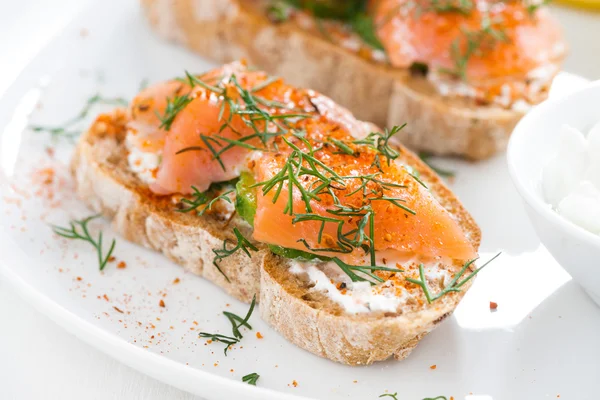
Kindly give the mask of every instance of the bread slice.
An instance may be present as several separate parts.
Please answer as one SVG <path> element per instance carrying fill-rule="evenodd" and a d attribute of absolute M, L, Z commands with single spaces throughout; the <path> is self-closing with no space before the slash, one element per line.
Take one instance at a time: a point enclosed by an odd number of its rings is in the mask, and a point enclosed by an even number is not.
<path fill-rule="evenodd" d="M 352 365 L 361 365 L 387 359 L 392 355 L 397 359 L 405 359 L 422 338 L 453 312 L 466 291 L 468 286 L 461 292 L 444 296 L 431 304 L 417 303 L 410 306 L 406 305 L 395 313 L 383 312 L 372 312 L 361 314 L 349 315 L 339 306 L 322 293 L 311 291 L 313 284 L 289 272 L 289 261 L 269 253 L 264 260 L 261 275 L 261 284 L 260 311 L 262 318 L 273 326 L 284 336 L 293 343 L 316 354 L 341 363 Z M 479 247 L 481 235 L 478 227 L 470 215 L 434 172 L 412 153 L 401 147 L 401 162 L 411 166 L 420 173 L 420 179 L 425 182 L 435 197 L 455 218 L 475 248 Z M 454 271 L 462 267 L 463 263 L 457 260 L 454 264 Z"/>
<path fill-rule="evenodd" d="M 231 230 L 236 226 L 247 238 L 251 238 L 251 227 L 239 217 L 225 218 L 212 214 L 198 216 L 175 212 L 178 196 L 155 196 L 129 168 L 125 143 L 126 115 L 124 110 L 117 109 L 110 114 L 101 114 L 78 142 L 71 166 L 77 193 L 89 207 L 111 219 L 114 229 L 127 240 L 161 252 L 187 270 L 211 281 L 239 300 L 249 302 L 256 293 L 262 318 L 293 343 L 315 354 L 344 364 L 361 365 L 394 356 L 399 359 L 407 357 L 418 341 L 454 310 L 471 283 L 464 286 L 462 292 L 448 294 L 431 305 L 422 302 L 401 308 L 395 313 L 374 312 L 354 315 L 346 313 L 323 293 L 311 290 L 312 284 L 289 272 L 289 261 L 272 253 L 262 243 L 253 243 L 260 249 L 249 258 L 240 251 L 222 261 L 220 265 L 228 280 L 213 265 L 213 249 L 222 248 L 224 239 L 235 240 Z M 451 192 L 431 170 L 415 155 L 400 147 L 401 161 L 412 166 L 427 184 L 436 198 L 459 222 L 475 248 L 479 246 L 480 232 L 475 222 Z"/>
<path fill-rule="evenodd" d="M 193 273 L 201 276 L 223 288 L 227 293 L 244 302 L 250 302 L 255 294 L 259 295 L 260 267 L 267 250 L 252 253 L 251 259 L 240 251 L 221 261 L 220 266 L 229 281 L 213 265 L 214 254 L 211 249 L 222 248 L 224 239 L 236 241 L 231 229 L 236 226 L 246 237 L 250 237 L 251 227 L 235 214 L 232 219 L 223 219 L 213 213 L 200 217 L 176 211 L 177 198 L 169 196 L 155 196 L 148 188 L 129 168 L 125 143 L 126 119 L 125 111 L 117 109 L 113 113 L 99 116 L 88 131 L 79 140 L 71 165 L 78 196 L 91 208 L 112 220 L 113 228 L 126 240 L 160 252 Z"/>
<path fill-rule="evenodd" d="M 383 126 L 392 126 L 407 123 L 407 127 L 396 137 L 400 143 L 414 149 L 439 154 L 457 155 L 477 160 L 487 158 L 505 149 L 510 133 L 524 113 L 492 105 L 483 106 L 466 99 L 447 99 L 440 95 L 427 79 L 413 76 L 407 71 L 372 62 L 317 35 L 301 29 L 292 22 L 274 24 L 266 17 L 261 0 L 141 0 L 142 7 L 151 24 L 161 36 L 183 44 L 199 54 L 220 63 L 224 63 L 243 58 L 271 74 L 285 77 L 288 82 L 301 87 L 309 87 L 327 95 L 339 104 L 349 109 L 357 118 Z"/>

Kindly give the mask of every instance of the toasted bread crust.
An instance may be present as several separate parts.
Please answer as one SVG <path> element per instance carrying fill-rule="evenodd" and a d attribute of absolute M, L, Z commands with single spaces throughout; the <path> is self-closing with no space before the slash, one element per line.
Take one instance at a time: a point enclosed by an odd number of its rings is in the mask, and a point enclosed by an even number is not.
<path fill-rule="evenodd" d="M 468 288 L 468 283 L 462 292 L 446 295 L 433 306 L 425 306 L 418 312 L 401 312 L 391 315 L 372 313 L 357 315 L 330 312 L 325 305 L 302 299 L 309 289 L 295 282 L 294 277 L 288 270 L 288 261 L 271 253 L 263 244 L 255 243 L 259 250 L 249 258 L 241 251 L 223 260 L 220 264 L 229 281 L 214 267 L 212 249 L 222 247 L 224 238 L 234 239 L 231 234 L 233 226 L 239 228 L 247 238 L 251 238 L 251 228 L 237 216 L 225 221 L 213 215 L 196 216 L 177 212 L 171 198 L 154 196 L 128 169 L 125 144 L 125 113 L 120 109 L 110 114 L 101 115 L 86 133 L 79 140 L 71 166 L 77 193 L 89 207 L 111 219 L 114 229 L 127 240 L 161 252 L 187 270 L 211 281 L 239 300 L 249 302 L 256 293 L 260 306 L 260 315 L 275 329 L 298 346 L 320 356 L 348 365 L 363 365 L 394 356 L 400 359 L 407 357 L 420 339 L 452 312 Z M 459 222 L 475 248 L 479 247 L 480 231 L 473 219 L 439 178 L 415 155 L 400 147 L 402 161 L 414 167 L 439 201 Z"/>
<path fill-rule="evenodd" d="M 357 118 L 375 123 L 380 126 L 408 125 L 397 137 L 400 143 L 416 150 L 440 154 L 457 155 L 476 160 L 487 158 L 505 149 L 511 132 L 523 113 L 494 106 L 481 106 L 472 101 L 458 101 L 441 97 L 424 78 L 413 77 L 406 71 L 369 61 L 318 36 L 300 29 L 291 23 L 271 23 L 256 6 L 257 0 L 141 0 L 142 7 L 156 31 L 164 37 L 184 44 L 196 52 L 212 60 L 222 63 L 242 58 L 272 74 L 285 77 L 290 83 L 303 87 L 309 87 L 326 94 L 334 100 L 352 111 Z"/>
<path fill-rule="evenodd" d="M 128 169 L 124 142 L 125 132 L 123 111 L 117 110 L 113 114 L 100 116 L 87 132 L 79 140 L 71 165 L 71 170 L 74 177 L 77 194 L 89 207 L 112 220 L 113 229 L 127 240 L 162 253 L 187 270 L 203 277 L 223 288 L 230 295 L 244 302 L 250 302 L 255 294 L 259 294 L 260 266 L 267 251 L 259 243 L 260 251 L 251 253 L 253 258 L 249 258 L 242 252 L 238 252 L 220 262 L 220 266 L 228 281 L 213 264 L 214 255 L 211 249 L 222 248 L 224 239 L 236 240 L 231 233 L 233 227 L 237 227 L 249 237 L 250 227 L 236 215 L 229 222 L 210 215 L 197 217 L 175 211 L 175 205 L 170 198 L 155 197 Z"/>
<path fill-rule="evenodd" d="M 466 284 L 463 291 L 446 295 L 431 305 L 424 305 L 418 312 L 382 313 L 371 313 L 363 315 L 338 314 L 319 302 L 305 301 L 306 297 L 311 293 L 310 286 L 302 286 L 287 269 L 287 262 L 280 257 L 268 253 L 264 260 L 261 276 L 261 284 L 260 311 L 262 318 L 273 326 L 286 338 L 297 345 L 323 357 L 349 365 L 363 365 L 386 359 L 393 355 L 397 359 L 405 359 L 423 337 L 434 329 L 438 324 L 452 313 L 470 286 L 472 282 Z M 420 177 L 428 186 L 435 197 L 456 219 L 474 247 L 478 249 L 481 238 L 481 232 L 473 219 L 439 177 L 416 156 L 402 147 L 400 159 L 420 172 Z M 459 268 L 462 262 L 457 260 L 454 267 Z"/>

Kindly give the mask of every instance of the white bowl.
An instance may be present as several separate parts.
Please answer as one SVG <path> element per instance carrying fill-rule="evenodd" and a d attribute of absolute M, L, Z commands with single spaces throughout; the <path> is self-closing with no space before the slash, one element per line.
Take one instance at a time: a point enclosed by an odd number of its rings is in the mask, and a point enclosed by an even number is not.
<path fill-rule="evenodd" d="M 523 118 L 515 129 L 510 140 L 507 153 L 509 170 L 513 181 L 524 202 L 526 210 L 536 231 L 542 242 L 553 256 L 600 306 L 600 237 L 576 225 L 555 212 L 544 198 L 541 181 L 543 169 L 557 152 L 558 142 L 561 126 L 566 123 L 584 132 L 588 131 L 592 125 L 600 120 L 600 80 L 586 86 L 582 89 L 563 97 L 551 99 L 536 107 Z M 499 212 L 510 212 L 510 210 L 499 210 Z"/>

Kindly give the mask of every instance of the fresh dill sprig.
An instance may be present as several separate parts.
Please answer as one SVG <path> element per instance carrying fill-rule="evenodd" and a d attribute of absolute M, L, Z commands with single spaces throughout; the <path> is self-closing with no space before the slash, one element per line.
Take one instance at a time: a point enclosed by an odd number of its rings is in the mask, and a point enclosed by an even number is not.
<path fill-rule="evenodd" d="M 239 339 L 229 336 L 204 332 L 200 332 L 199 337 L 208 339 L 214 342 L 217 342 L 225 344 L 224 353 L 227 357 L 227 352 L 231 346 L 238 343 Z"/>
<path fill-rule="evenodd" d="M 100 104 L 120 106 L 124 107 L 128 105 L 128 101 L 121 97 L 103 97 L 98 93 L 88 98 L 82 109 L 73 117 L 58 126 L 31 125 L 30 128 L 35 132 L 45 132 L 49 133 L 54 141 L 61 137 L 64 137 L 68 139 L 73 139 L 81 133 L 81 130 L 74 128 L 74 126 L 85 119 L 89 114 L 94 106 Z"/>
<path fill-rule="evenodd" d="M 255 93 L 280 80 L 276 77 L 271 77 L 249 89 L 243 88 L 233 73 L 225 83 L 221 81 L 216 86 L 211 85 L 192 75 L 186 71 L 186 80 L 181 80 L 193 87 L 198 86 L 215 93 L 219 96 L 221 102 L 218 119 L 223 122 L 220 128 L 219 133 L 228 128 L 239 136 L 239 139 L 233 139 L 218 135 L 211 135 L 199 134 L 204 146 L 192 146 L 179 150 L 177 154 L 192 151 L 209 151 L 214 158 L 225 172 L 226 167 L 221 157 L 225 152 L 237 146 L 260 151 L 269 151 L 267 144 L 273 138 L 295 130 L 288 124 L 288 120 L 294 120 L 312 117 L 308 114 L 295 112 L 285 104 L 263 98 Z M 244 124 L 252 130 L 251 134 L 242 134 L 232 123 L 234 116 L 238 116 Z M 184 99 L 180 108 L 173 107 L 173 111 L 178 111 L 165 116 L 172 119 L 190 102 Z M 250 140 L 258 139 L 262 143 L 261 147 L 251 144 Z M 223 85 L 227 85 L 236 92 L 238 96 L 234 96 Z"/>
<path fill-rule="evenodd" d="M 245 317 L 242 318 L 233 313 L 225 311 L 224 314 L 228 319 L 232 326 L 232 336 L 226 336 L 226 335 L 203 332 L 199 332 L 199 337 L 207 338 L 213 341 L 225 344 L 224 353 L 227 357 L 227 352 L 232 345 L 239 343 L 243 336 L 239 329 L 243 326 L 251 330 L 252 328 L 248 322 L 252 314 L 256 304 L 256 295 L 254 295 L 249 309 Z"/>
<path fill-rule="evenodd" d="M 446 396 L 438 396 L 434 398 L 425 398 L 422 400 L 448 400 Z"/>
<path fill-rule="evenodd" d="M 242 381 L 251 385 L 257 386 L 256 385 L 256 383 L 260 377 L 260 375 L 256 373 L 252 373 L 242 377 Z"/>
<path fill-rule="evenodd" d="M 390 139 L 404 128 L 406 124 L 399 126 L 395 126 L 390 130 L 386 129 L 382 132 L 371 132 L 366 138 L 353 141 L 354 144 L 359 144 L 366 145 L 382 154 L 387 160 L 388 165 L 390 165 L 391 161 L 399 157 L 399 151 L 389 144 Z M 376 156 L 376 163 L 380 162 Z"/>
<path fill-rule="evenodd" d="M 422 161 L 430 168 L 440 176 L 446 178 L 454 178 L 456 174 L 454 171 L 449 170 L 438 167 L 432 164 L 430 160 L 432 156 L 431 154 L 422 152 L 418 154 Z"/>
<path fill-rule="evenodd" d="M 290 16 L 293 7 L 284 0 L 274 0 L 267 8 L 267 14 L 269 18 L 273 22 L 278 23 L 286 21 Z"/>
<path fill-rule="evenodd" d="M 116 242 L 114 238 L 111 245 L 105 256 L 103 256 L 103 248 L 102 244 L 103 238 L 103 233 L 100 231 L 96 240 L 91 235 L 88 228 L 88 223 L 92 220 L 100 217 L 100 215 L 94 215 L 81 220 L 74 220 L 70 222 L 70 227 L 68 228 L 52 225 L 51 225 L 54 233 L 62 237 L 69 239 L 82 240 L 88 242 L 96 249 L 98 257 L 98 261 L 100 272 L 104 269 L 113 252 Z"/>
<path fill-rule="evenodd" d="M 294 206 L 293 188 L 296 188 L 300 192 L 302 200 L 308 212 L 312 212 L 311 200 L 320 201 L 319 193 L 333 182 L 343 183 L 340 176 L 331 168 L 315 157 L 315 150 L 309 142 L 299 135 L 294 134 L 293 137 L 303 142 L 307 147 L 309 151 L 305 151 L 293 143 L 287 137 L 282 137 L 283 141 L 293 150 L 288 157 L 286 162 L 279 172 L 269 179 L 255 184 L 251 187 L 262 187 L 262 191 L 264 196 L 272 190 L 276 190 L 271 202 L 276 203 L 282 191 L 283 187 L 287 184 L 288 188 L 288 197 L 286 205 L 284 209 L 284 214 L 294 215 Z M 317 178 L 318 186 L 313 189 L 307 189 L 300 183 L 299 177 L 307 175 Z"/>
<path fill-rule="evenodd" d="M 390 397 L 394 400 L 398 400 L 397 395 L 398 395 L 397 392 L 392 394 L 386 393 L 382 394 L 378 397 L 381 398 L 386 397 Z"/>
<path fill-rule="evenodd" d="M 218 270 L 226 279 L 229 283 L 230 282 L 229 278 L 225 274 L 220 268 L 219 263 L 221 260 L 230 256 L 237 252 L 238 250 L 242 250 L 248 257 L 251 257 L 249 250 L 258 251 L 258 248 L 242 235 L 237 228 L 233 228 L 233 233 L 235 234 L 237 241 L 236 245 L 232 249 L 227 249 L 227 245 L 230 240 L 228 239 L 224 240 L 222 249 L 212 249 L 215 256 L 213 260 L 213 264 Z"/>
<path fill-rule="evenodd" d="M 161 129 L 170 130 L 171 126 L 173 123 L 176 117 L 193 99 L 189 92 L 185 94 L 180 96 L 168 97 L 166 107 L 163 115 L 160 115 L 157 111 L 156 114 L 161 122 L 159 128 Z"/>
<path fill-rule="evenodd" d="M 497 255 L 472 272 L 465 278 L 459 282 L 465 272 L 477 259 L 474 259 L 467 262 L 465 264 L 462 268 L 455 276 L 448 285 L 447 285 L 438 293 L 434 295 L 430 291 L 427 285 L 427 281 L 424 272 L 424 268 L 423 264 L 419 264 L 419 273 L 420 281 L 412 278 L 406 278 L 406 280 L 421 287 L 428 302 L 430 304 L 438 299 L 451 292 L 461 292 L 460 288 L 470 280 L 485 267 L 498 257 L 502 253 L 498 253 Z"/>
<path fill-rule="evenodd" d="M 210 191 L 201 192 L 194 186 L 192 186 L 193 193 L 192 194 L 192 199 L 182 198 L 180 202 L 189 206 L 182 209 L 175 210 L 178 212 L 185 213 L 189 212 L 193 210 L 197 210 L 199 206 L 206 205 L 205 207 L 197 211 L 197 215 L 200 216 L 204 215 L 206 211 L 211 210 L 214 203 L 221 200 L 229 202 L 231 204 L 232 202 L 229 196 L 232 193 L 236 191 L 232 189 L 210 199 L 208 192 Z"/>
<path fill-rule="evenodd" d="M 463 80 L 467 80 L 467 66 L 472 57 L 476 55 L 481 55 L 484 51 L 493 49 L 498 42 L 508 42 L 508 37 L 503 28 L 498 24 L 494 24 L 488 16 L 484 16 L 482 19 L 480 30 L 470 31 L 466 29 L 461 29 L 465 38 L 457 38 L 452 42 L 450 52 L 451 57 L 454 63 L 453 69 L 445 68 L 440 68 L 439 71 L 445 73 Z M 461 48 L 462 42 L 466 42 L 463 51 Z"/>
<path fill-rule="evenodd" d="M 430 9 L 437 13 L 452 13 L 456 12 L 464 15 L 468 15 L 472 12 L 474 8 L 474 4 L 473 0 L 431 0 Z"/>
<path fill-rule="evenodd" d="M 374 22 L 373 17 L 364 12 L 361 12 L 356 14 L 350 19 L 349 23 L 353 30 L 363 41 L 365 43 L 374 49 L 384 51 L 385 49 L 378 36 L 377 31 L 377 27 Z"/>
<path fill-rule="evenodd" d="M 384 282 L 384 280 L 372 272 L 377 271 L 384 271 L 396 273 L 400 273 L 404 271 L 399 269 L 372 265 L 366 266 L 357 266 L 348 264 L 336 257 L 331 260 L 341 268 L 343 272 L 347 274 L 353 282 L 359 282 L 364 281 L 369 282 L 372 286 L 378 283 Z M 367 276 L 373 280 L 363 277 L 355 272 L 359 272 Z"/>
<path fill-rule="evenodd" d="M 533 17 L 537 11 L 537 10 L 543 6 L 547 5 L 553 1 L 551 0 L 529 0 L 529 2 L 526 6 L 526 8 L 527 12 L 530 17 Z"/>
<path fill-rule="evenodd" d="M 147 88 L 149 83 L 149 79 L 147 78 L 145 78 L 141 80 L 138 87 L 138 92 L 141 92 Z"/>
<path fill-rule="evenodd" d="M 186 213 L 196 209 L 201 206 L 206 204 L 209 200 L 209 196 L 208 191 L 200 192 L 196 186 L 192 186 L 193 193 L 192 194 L 192 199 L 183 198 L 181 201 L 182 204 L 186 204 L 188 207 L 181 209 L 176 209 L 177 212 Z"/>
<path fill-rule="evenodd" d="M 268 9 L 269 15 L 277 21 L 288 20 L 291 11 L 290 7 L 306 10 L 311 13 L 319 25 L 322 20 L 336 20 L 346 24 L 360 37 L 365 44 L 379 50 L 384 50 L 376 31 L 376 26 L 371 15 L 367 11 L 367 0 L 361 0 L 329 1 L 311 0 L 281 0 L 272 2 L 271 7 Z M 329 35 L 325 29 L 321 28 L 322 32 L 327 39 Z"/>
<path fill-rule="evenodd" d="M 342 152 L 349 155 L 354 155 L 355 153 L 353 149 L 347 144 L 340 140 L 333 138 L 329 138 L 329 141 L 337 146 L 340 150 Z"/>

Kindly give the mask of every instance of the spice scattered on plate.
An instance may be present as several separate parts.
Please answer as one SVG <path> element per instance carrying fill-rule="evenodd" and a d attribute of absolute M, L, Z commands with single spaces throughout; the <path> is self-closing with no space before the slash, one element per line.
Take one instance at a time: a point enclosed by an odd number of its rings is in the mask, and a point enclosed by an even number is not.
<path fill-rule="evenodd" d="M 435 365 L 431 365 L 430 368 L 431 370 L 435 370 L 437 367 L 437 365 L 433 364 Z"/>
<path fill-rule="evenodd" d="M 159 306 L 163 308 L 165 307 L 165 303 L 164 300 L 160 299 L 159 304 Z"/>
<path fill-rule="evenodd" d="M 489 306 L 490 310 L 493 311 L 497 310 L 498 304 L 496 302 L 490 301 Z"/>
<path fill-rule="evenodd" d="M 256 336 L 258 339 L 263 339 L 263 335 L 259 332 L 258 333 L 257 331 Z"/>
<path fill-rule="evenodd" d="M 117 265 L 117 268 L 120 269 L 125 269 L 127 265 L 124 261 L 120 261 Z"/>

